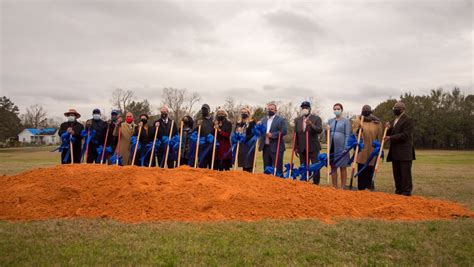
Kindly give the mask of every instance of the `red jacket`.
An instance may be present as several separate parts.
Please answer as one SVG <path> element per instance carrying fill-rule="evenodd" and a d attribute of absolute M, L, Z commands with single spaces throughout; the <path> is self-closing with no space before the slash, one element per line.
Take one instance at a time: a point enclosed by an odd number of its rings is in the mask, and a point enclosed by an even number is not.
<path fill-rule="evenodd" d="M 217 140 L 219 144 L 219 146 L 217 149 L 217 159 L 219 160 L 232 159 L 232 155 L 230 137 L 232 130 L 232 126 L 231 122 L 226 119 L 220 123 L 219 124 L 219 129 L 217 132 Z"/>

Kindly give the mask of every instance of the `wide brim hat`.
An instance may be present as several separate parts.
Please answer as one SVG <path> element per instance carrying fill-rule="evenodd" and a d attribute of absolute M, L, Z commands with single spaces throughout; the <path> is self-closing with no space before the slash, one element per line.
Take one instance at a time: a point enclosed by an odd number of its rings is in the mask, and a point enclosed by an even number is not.
<path fill-rule="evenodd" d="M 66 116 L 68 116 L 69 114 L 73 114 L 77 117 L 75 118 L 79 118 L 82 116 L 74 109 L 69 109 L 68 111 L 63 114 Z"/>

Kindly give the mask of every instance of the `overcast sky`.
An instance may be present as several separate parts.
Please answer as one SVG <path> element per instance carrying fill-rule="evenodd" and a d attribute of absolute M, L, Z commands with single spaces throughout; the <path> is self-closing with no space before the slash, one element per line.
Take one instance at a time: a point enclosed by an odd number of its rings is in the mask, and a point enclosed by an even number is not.
<path fill-rule="evenodd" d="M 201 104 L 207 101 L 212 107 L 223 104 L 225 97 L 230 96 L 245 104 L 263 104 L 271 100 L 300 102 L 311 96 L 315 98 L 323 117 L 327 119 L 332 112 L 332 105 L 340 101 L 347 111 L 359 113 L 363 104 L 375 105 L 390 97 L 397 97 L 403 92 L 423 94 L 434 88 L 442 87 L 450 90 L 457 85 L 466 93 L 473 93 L 474 60 L 473 1 L 307 1 L 303 2 L 267 1 L 226 2 L 216 1 L 67 1 L 1 1 L 1 94 L 10 98 L 24 111 L 27 106 L 37 103 L 45 106 L 50 116 L 59 116 L 70 107 L 75 108 L 86 117 L 90 117 L 91 110 L 97 106 L 110 112 L 110 94 L 117 87 L 133 90 L 139 99 L 147 98 L 157 109 L 161 102 L 160 96 L 162 87 L 186 88 L 200 93 L 202 98 Z"/>

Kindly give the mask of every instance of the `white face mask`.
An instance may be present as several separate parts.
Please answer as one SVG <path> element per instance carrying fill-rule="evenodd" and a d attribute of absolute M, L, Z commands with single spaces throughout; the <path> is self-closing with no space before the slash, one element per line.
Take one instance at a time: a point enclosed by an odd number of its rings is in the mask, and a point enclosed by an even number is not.
<path fill-rule="evenodd" d="M 99 120 L 101 117 L 101 115 L 99 114 L 93 114 L 93 119 L 95 120 Z"/>
<path fill-rule="evenodd" d="M 307 109 L 302 109 L 300 112 L 301 115 L 304 116 L 308 115 L 309 114 L 309 110 Z"/>
<path fill-rule="evenodd" d="M 67 117 L 68 122 L 74 122 L 76 119 L 76 117 L 72 115 L 68 116 Z"/>

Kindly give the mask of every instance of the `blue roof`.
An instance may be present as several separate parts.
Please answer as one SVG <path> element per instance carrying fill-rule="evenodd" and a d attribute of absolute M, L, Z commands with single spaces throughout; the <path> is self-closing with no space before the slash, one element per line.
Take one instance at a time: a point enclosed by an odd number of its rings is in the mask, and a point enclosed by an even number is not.
<path fill-rule="evenodd" d="M 40 129 L 32 128 L 28 128 L 26 129 L 34 135 L 51 135 L 55 134 L 56 130 L 55 128 L 44 128 Z"/>

